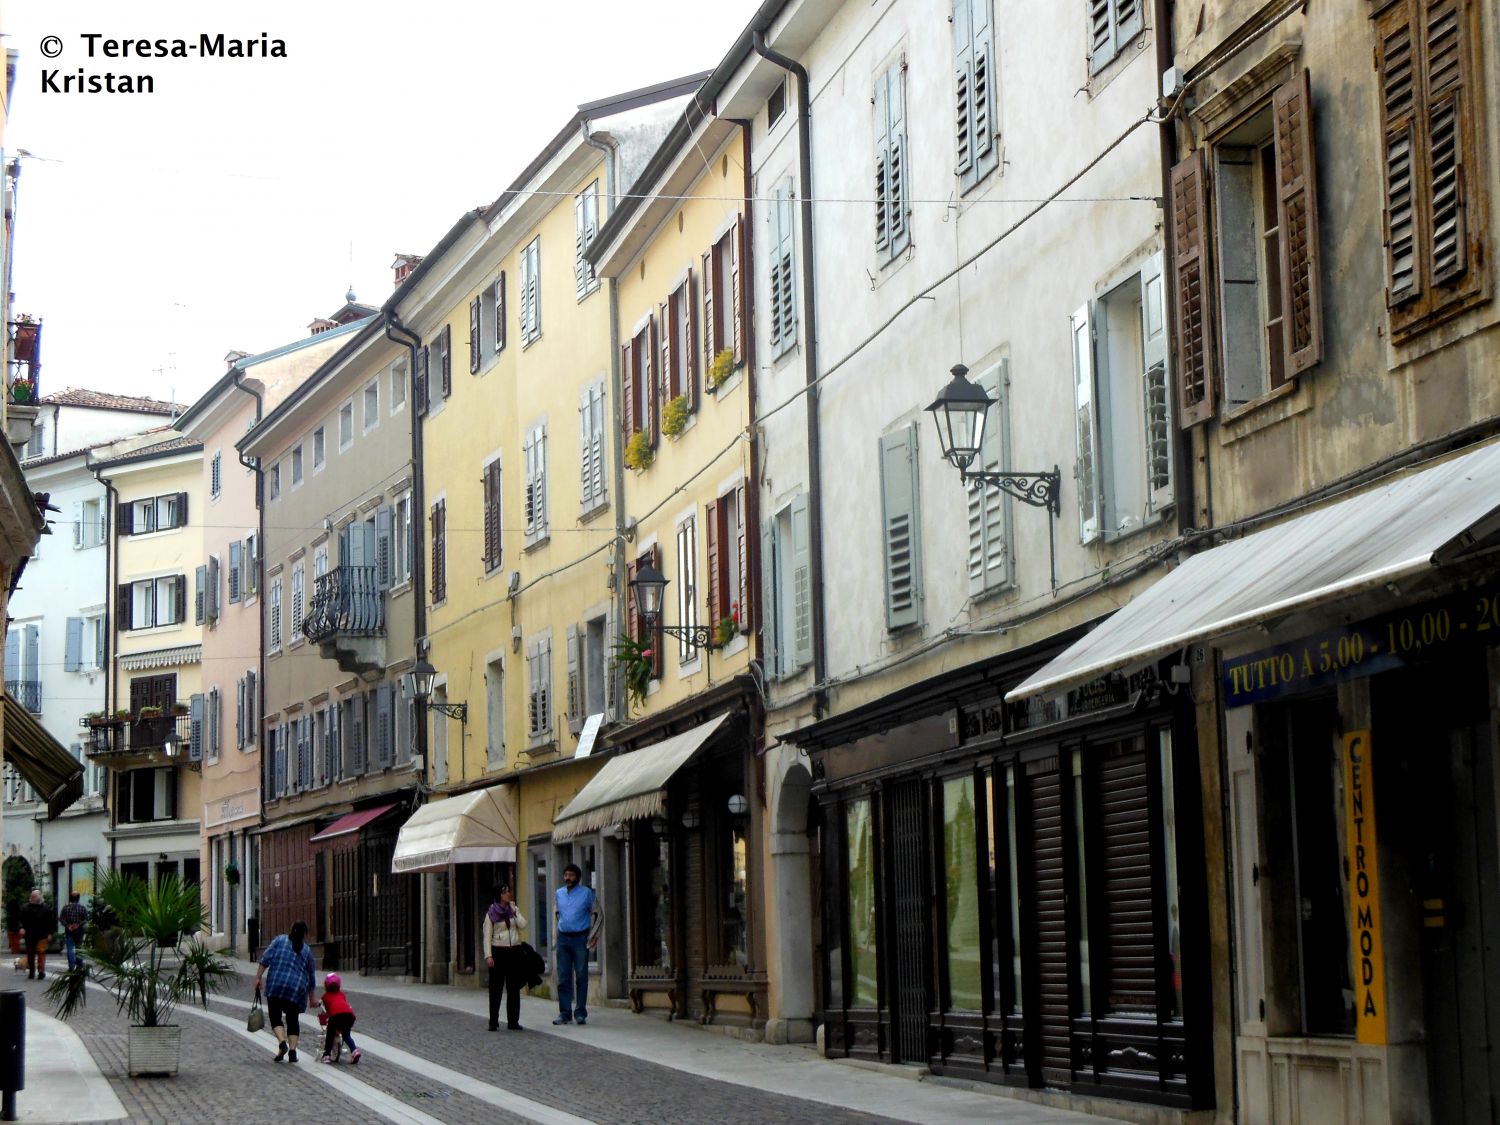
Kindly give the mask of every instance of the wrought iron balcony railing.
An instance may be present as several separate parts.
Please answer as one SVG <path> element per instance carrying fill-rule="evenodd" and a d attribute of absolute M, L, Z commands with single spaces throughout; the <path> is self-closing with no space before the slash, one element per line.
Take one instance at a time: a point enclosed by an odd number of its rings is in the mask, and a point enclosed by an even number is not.
<path fill-rule="evenodd" d="M 313 596 L 302 625 L 303 635 L 317 644 L 342 636 L 363 637 L 383 636 L 385 631 L 384 593 L 378 586 L 376 567 L 341 565 L 315 579 Z"/>
<path fill-rule="evenodd" d="M 40 714 L 42 710 L 42 683 L 38 680 L 5 680 L 5 691 L 30 713 Z"/>

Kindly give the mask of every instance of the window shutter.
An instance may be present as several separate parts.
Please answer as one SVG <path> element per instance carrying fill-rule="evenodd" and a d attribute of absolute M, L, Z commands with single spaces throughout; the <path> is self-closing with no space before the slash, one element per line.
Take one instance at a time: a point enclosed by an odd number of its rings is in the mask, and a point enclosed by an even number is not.
<path fill-rule="evenodd" d="M 387 505 L 377 508 L 374 527 L 375 533 L 375 557 L 376 583 L 379 590 L 388 590 L 392 582 L 393 568 L 393 508 Z"/>
<path fill-rule="evenodd" d="M 326 774 L 330 781 L 336 780 L 341 776 L 342 762 L 342 736 L 344 707 L 339 703 L 332 703 L 328 710 L 328 743 L 325 750 L 327 756 L 326 765 Z"/>
<path fill-rule="evenodd" d="M 565 638 L 567 669 L 567 710 L 569 732 L 577 736 L 581 729 L 584 720 L 580 672 L 580 640 L 578 627 L 573 624 L 568 624 L 565 631 Z"/>
<path fill-rule="evenodd" d="M 176 499 L 176 522 L 173 527 L 187 527 L 189 520 L 188 493 L 184 491 L 177 494 Z"/>
<path fill-rule="evenodd" d="M 72 505 L 72 515 L 73 545 L 74 549 L 82 548 L 84 541 L 84 534 L 82 508 L 81 502 L 74 501 Z"/>
<path fill-rule="evenodd" d="M 536 507 L 537 530 L 545 535 L 548 522 L 547 475 L 547 456 L 546 452 L 547 434 L 545 424 L 536 429 L 533 441 L 533 454 L 535 461 L 535 475 L 534 500 Z"/>
<path fill-rule="evenodd" d="M 242 544 L 238 539 L 229 543 L 228 548 L 229 558 L 228 581 L 228 599 L 231 604 L 241 601 L 241 579 L 243 552 Z"/>
<path fill-rule="evenodd" d="M 636 593 L 633 583 L 639 568 L 639 560 L 629 560 L 626 564 L 626 624 L 624 632 L 632 640 L 638 642 L 644 637 L 645 631 L 639 614 Z"/>
<path fill-rule="evenodd" d="M 1377 24 L 1377 67 L 1383 118 L 1382 155 L 1386 194 L 1384 217 L 1387 276 L 1387 304 L 1393 308 L 1421 295 L 1422 283 L 1417 261 L 1418 221 L 1416 147 L 1416 110 L 1420 95 L 1415 68 L 1414 35 L 1411 6 L 1404 1 L 1383 12 Z"/>
<path fill-rule="evenodd" d="M 379 685 L 376 695 L 378 732 L 376 741 L 377 751 L 376 769 L 383 769 L 392 765 L 394 757 L 394 721 L 392 684 L 387 681 Z"/>
<path fill-rule="evenodd" d="M 83 628 L 84 624 L 82 617 L 68 617 L 66 621 L 65 646 L 65 658 L 64 665 L 65 671 L 78 672 L 82 666 Z"/>
<path fill-rule="evenodd" d="M 652 642 L 652 678 L 660 680 L 664 673 L 664 636 L 659 635 L 651 637 Z M 662 570 L 662 549 L 660 544 L 653 544 L 648 553 L 652 565 L 658 569 Z"/>
<path fill-rule="evenodd" d="M 124 583 L 117 586 L 117 599 L 116 608 L 117 628 L 121 630 L 128 630 L 133 628 L 133 602 L 130 584 Z"/>
<path fill-rule="evenodd" d="M 681 289 L 680 316 L 682 320 L 679 337 L 683 353 L 680 362 L 682 392 L 687 395 L 689 412 L 697 412 L 700 398 L 697 350 L 696 317 L 698 279 L 690 267 L 688 276 Z"/>
<path fill-rule="evenodd" d="M 704 348 L 703 365 L 706 372 L 722 348 L 720 332 L 716 318 L 715 296 L 717 287 L 721 284 L 721 277 L 717 262 L 716 248 L 712 248 L 703 254 L 703 332 Z"/>
<path fill-rule="evenodd" d="M 118 534 L 123 536 L 133 534 L 133 504 L 129 502 L 120 502 L 117 506 L 117 522 Z"/>
<path fill-rule="evenodd" d="M 206 616 L 208 621 L 215 622 L 220 618 L 220 601 L 219 592 L 221 580 L 221 568 L 218 558 L 211 556 L 209 560 L 207 571 L 206 602 Z"/>
<path fill-rule="evenodd" d="M 737 214 L 731 238 L 729 273 L 729 295 L 731 303 L 730 313 L 732 330 L 731 345 L 736 366 L 744 362 L 745 354 L 744 344 L 746 311 L 743 280 L 744 234 L 742 218 Z"/>
<path fill-rule="evenodd" d="M 363 694 L 351 697 L 351 734 L 350 759 L 351 767 L 348 773 L 356 777 L 366 772 L 367 754 L 367 726 L 366 703 L 367 697 Z"/>
<path fill-rule="evenodd" d="M 417 350 L 414 377 L 414 390 L 415 398 L 414 407 L 419 415 L 426 415 L 429 406 L 428 383 L 430 356 L 430 349 L 425 346 Z"/>
<path fill-rule="evenodd" d="M 507 320 L 506 295 L 506 272 L 502 270 L 496 282 L 496 312 L 495 345 L 497 353 L 506 347 Z"/>
<path fill-rule="evenodd" d="M 1180 424 L 1185 428 L 1204 422 L 1212 416 L 1215 405 L 1213 334 L 1208 315 L 1208 286 L 1206 208 L 1204 185 L 1206 150 L 1199 150 L 1174 167 L 1170 176 L 1174 255 L 1174 324 L 1176 332 Z"/>
<path fill-rule="evenodd" d="M 792 632 L 790 650 L 790 671 L 796 671 L 812 662 L 812 608 L 809 497 L 804 493 L 794 499 L 790 508 L 790 624 Z"/>
<path fill-rule="evenodd" d="M 636 415 L 636 373 L 634 363 L 635 344 L 633 340 L 622 345 L 620 366 L 622 385 L 621 415 L 623 436 L 626 442 L 639 427 Z"/>
<path fill-rule="evenodd" d="M 956 171 L 962 185 L 967 186 L 973 182 L 974 154 L 974 116 L 973 93 L 974 77 L 973 0 L 953 0 L 952 15 L 955 61 L 956 117 Z"/>
<path fill-rule="evenodd" d="M 19 631 L 11 630 L 6 633 L 5 642 L 5 675 L 8 680 L 16 680 L 23 679 L 20 657 L 20 644 L 21 636 Z"/>
<path fill-rule="evenodd" d="M 242 677 L 236 681 L 236 747 L 242 749 L 245 744 L 245 700 L 246 680 Z"/>
<path fill-rule="evenodd" d="M 752 625 L 748 595 L 749 565 L 747 530 L 747 486 L 742 482 L 736 487 L 735 526 L 726 530 L 727 535 L 733 535 L 737 540 L 739 568 L 734 589 L 726 592 L 726 596 L 733 596 L 738 601 L 738 629 L 742 632 L 749 632 Z"/>
<path fill-rule="evenodd" d="M 995 96 L 993 72 L 993 40 L 991 0 L 971 0 L 972 73 L 970 101 L 972 126 L 971 139 L 976 181 L 994 167 L 996 162 Z"/>
<path fill-rule="evenodd" d="M 670 296 L 667 301 L 660 304 L 658 310 L 658 323 L 660 327 L 657 334 L 658 352 L 660 359 L 660 377 L 662 388 L 661 400 L 663 404 L 676 397 L 678 380 L 677 373 L 672 361 L 672 349 L 676 319 L 673 313 L 673 302 Z"/>
<path fill-rule="evenodd" d="M 200 763 L 203 757 L 204 696 L 200 693 L 195 693 L 190 696 L 190 726 L 189 761 Z"/>
<path fill-rule="evenodd" d="M 657 319 L 653 316 L 649 320 L 644 350 L 641 375 L 643 382 L 643 411 L 642 428 L 646 433 L 650 447 L 655 449 L 659 442 L 659 400 L 658 375 L 655 365 L 658 354 L 658 337 L 659 327 Z"/>
<path fill-rule="evenodd" d="M 253 671 L 246 671 L 246 686 L 245 709 L 246 714 L 245 727 L 247 744 L 254 743 L 257 739 L 258 705 L 257 682 L 257 674 Z"/>
<path fill-rule="evenodd" d="M 1171 400 L 1167 367 L 1168 343 L 1165 320 L 1164 266 L 1162 255 L 1158 253 L 1146 263 L 1141 273 L 1142 315 L 1144 448 L 1146 465 L 1148 511 L 1159 512 L 1174 502 L 1174 460 Z"/>
<path fill-rule="evenodd" d="M 967 565 L 969 594 L 974 597 L 1001 587 L 1010 580 L 1009 538 L 1007 526 L 1010 502 L 1001 490 L 972 480 L 968 486 L 968 548 Z M 1007 468 L 1008 390 L 1006 383 L 1006 363 L 1002 363 L 978 378 L 975 383 L 988 393 L 995 402 L 984 430 L 979 470 L 999 473 Z"/>
<path fill-rule="evenodd" d="M 1450 285 L 1469 271 L 1470 259 L 1467 187 L 1470 164 L 1475 94 L 1469 71 L 1470 41 L 1473 25 L 1466 0 L 1427 0 L 1423 59 L 1426 82 L 1426 131 L 1427 135 L 1431 245 L 1427 267 L 1433 285 Z"/>
<path fill-rule="evenodd" d="M 220 690 L 216 687 L 210 690 L 209 697 L 207 739 L 207 754 L 217 760 L 221 747 L 220 733 L 221 705 Z"/>
<path fill-rule="evenodd" d="M 917 462 L 918 437 L 916 425 L 910 425 L 881 437 L 879 446 L 886 575 L 886 625 L 889 630 L 917 624 L 921 618 L 921 577 L 920 522 Z"/>
<path fill-rule="evenodd" d="M 432 598 L 435 603 L 443 601 L 446 596 L 446 503 L 445 499 L 434 504 L 431 510 L 432 566 Z"/>
<path fill-rule="evenodd" d="M 761 567 L 762 589 L 761 620 L 763 650 L 767 674 L 775 680 L 786 673 L 786 663 L 780 648 L 782 641 L 780 636 L 782 585 L 784 577 L 780 538 L 776 532 L 776 520 L 769 520 L 764 523 L 761 530 Z M 711 519 L 708 526 L 714 527 Z"/>
<path fill-rule="evenodd" d="M 1099 454 L 1099 430 L 1094 373 L 1094 343 L 1089 304 L 1085 304 L 1071 318 L 1074 377 L 1076 457 L 1074 473 L 1079 496 L 1080 542 L 1090 543 L 1099 537 L 1102 525 L 1102 487 Z"/>
<path fill-rule="evenodd" d="M 889 98 L 890 72 L 885 72 L 878 77 L 874 85 L 873 100 L 874 106 L 873 115 L 875 134 L 875 245 L 878 252 L 885 255 L 890 249 L 890 212 L 891 208 L 889 166 L 890 129 Z"/>
<path fill-rule="evenodd" d="M 469 302 L 469 338 L 470 360 L 469 370 L 471 374 L 478 372 L 480 364 L 481 342 L 481 319 L 480 315 L 481 305 L 481 298 L 477 296 Z"/>
<path fill-rule="evenodd" d="M 199 565 L 195 571 L 195 623 L 200 625 L 205 622 L 206 610 L 207 567 Z"/>
<path fill-rule="evenodd" d="M 451 395 L 452 350 L 451 343 L 451 324 L 444 324 L 440 335 L 441 341 L 441 392 L 444 399 Z"/>
<path fill-rule="evenodd" d="M 24 626 L 24 641 L 23 664 L 21 679 L 38 682 L 42 679 L 39 663 L 39 627 L 33 624 Z M 26 702 L 38 704 L 34 709 L 40 711 L 39 700 L 29 700 Z"/>
<path fill-rule="evenodd" d="M 1089 0 L 1088 25 L 1090 72 L 1095 74 L 1114 57 L 1118 50 L 1119 40 L 1116 24 L 1116 7 L 1120 0 Z"/>
<path fill-rule="evenodd" d="M 904 80 L 905 58 L 890 70 L 888 101 L 890 115 L 888 172 L 889 184 L 889 198 L 888 219 L 890 234 L 890 248 L 892 257 L 904 250 L 909 242 L 907 164 L 905 121 L 905 93 Z"/>
<path fill-rule="evenodd" d="M 1278 223 L 1281 231 L 1280 248 L 1283 295 L 1285 374 L 1288 379 L 1315 366 L 1322 359 L 1322 328 L 1315 161 L 1312 140 L 1310 75 L 1306 69 L 1276 90 L 1273 103 Z"/>
<path fill-rule="evenodd" d="M 770 321 L 770 337 L 773 349 L 779 354 L 795 342 L 796 331 L 795 288 L 793 273 L 793 235 L 792 182 L 788 179 L 775 189 L 771 207 L 771 222 L 770 287 L 771 296 Z"/>
<path fill-rule="evenodd" d="M 723 563 L 720 541 L 721 501 L 716 499 L 706 505 L 704 522 L 707 596 L 706 601 L 711 625 L 715 627 L 727 614 L 724 598 L 725 588 L 721 578 Z"/>
<path fill-rule="evenodd" d="M 575 292 L 578 297 L 582 297 L 588 285 L 589 277 L 588 263 L 585 258 L 586 240 L 585 230 L 587 223 L 585 201 L 588 192 L 575 196 Z"/>
<path fill-rule="evenodd" d="M 493 569 L 495 533 L 495 514 L 493 502 L 493 476 L 491 472 L 492 464 L 486 464 L 483 468 L 481 477 L 483 518 L 482 563 L 486 572 Z"/>

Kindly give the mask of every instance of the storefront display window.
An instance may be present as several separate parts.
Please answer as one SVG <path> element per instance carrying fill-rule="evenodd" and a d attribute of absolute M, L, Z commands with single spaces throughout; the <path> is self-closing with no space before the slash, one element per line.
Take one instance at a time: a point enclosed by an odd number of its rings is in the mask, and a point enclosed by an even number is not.
<path fill-rule="evenodd" d="M 748 816 L 743 812 L 729 817 L 726 827 L 726 878 L 724 887 L 725 901 L 721 922 L 723 959 L 724 963 L 744 968 L 748 965 L 748 927 L 747 923 L 748 887 Z"/>
<path fill-rule="evenodd" d="M 945 780 L 942 788 L 948 987 L 949 1009 L 982 1010 L 983 998 L 977 841 L 973 775 Z"/>
<path fill-rule="evenodd" d="M 635 875 L 636 935 L 635 962 L 637 968 L 646 967 L 666 971 L 672 968 L 671 939 L 670 860 L 671 844 L 664 818 L 642 823 L 637 826 L 632 844 L 636 864 Z"/>
<path fill-rule="evenodd" d="M 878 1004 L 878 990 L 875 855 L 875 844 L 870 800 L 866 798 L 849 802 L 845 807 L 847 848 L 850 985 L 847 1001 L 849 1007 L 875 1008 Z"/>

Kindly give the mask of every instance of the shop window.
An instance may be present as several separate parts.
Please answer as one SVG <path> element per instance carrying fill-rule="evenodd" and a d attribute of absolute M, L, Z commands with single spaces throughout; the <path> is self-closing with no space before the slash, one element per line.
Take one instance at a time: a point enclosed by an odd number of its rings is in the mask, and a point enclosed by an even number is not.
<path fill-rule="evenodd" d="M 553 907 L 548 884 L 548 865 L 544 848 L 532 849 L 531 864 L 532 899 L 533 904 L 532 917 L 537 920 L 530 932 L 533 944 L 538 953 L 550 963 L 550 937 L 553 919 Z"/>
<path fill-rule="evenodd" d="M 847 1008 L 875 1008 L 878 1004 L 878 943 L 876 919 L 876 890 L 874 822 L 870 799 L 864 798 L 847 803 L 845 807 L 845 831 L 847 854 L 847 912 L 849 923 L 849 979 L 847 993 Z"/>
<path fill-rule="evenodd" d="M 974 777 L 970 775 L 944 781 L 942 785 L 943 831 L 943 857 L 945 877 L 946 949 L 948 1008 L 978 1011 L 983 1009 L 983 976 L 978 877 L 978 856 Z"/>
<path fill-rule="evenodd" d="M 725 850 L 723 858 L 724 867 L 721 889 L 724 907 L 720 919 L 721 936 L 720 963 L 745 969 L 749 963 L 748 926 L 748 848 L 749 826 L 748 805 L 744 796 L 737 792 L 727 798 L 728 815 L 722 822 L 721 837 Z"/>
<path fill-rule="evenodd" d="M 1286 874 L 1263 885 L 1274 918 L 1283 920 L 1277 928 L 1281 956 L 1296 959 L 1297 973 L 1277 996 L 1280 1020 L 1294 1023 L 1282 1031 L 1310 1035 L 1352 1035 L 1355 1029 L 1354 992 L 1345 879 L 1342 865 L 1344 796 L 1335 704 L 1331 698 L 1257 709 L 1257 727 L 1262 747 L 1262 789 L 1266 835 L 1266 870 Z"/>

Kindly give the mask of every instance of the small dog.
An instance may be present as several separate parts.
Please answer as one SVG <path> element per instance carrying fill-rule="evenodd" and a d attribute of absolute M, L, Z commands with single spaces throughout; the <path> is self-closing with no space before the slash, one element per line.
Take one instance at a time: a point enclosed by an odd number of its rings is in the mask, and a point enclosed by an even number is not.
<path fill-rule="evenodd" d="M 14 962 L 14 969 L 17 974 L 22 973 L 27 971 L 26 957 L 22 955 L 17 957 Z"/>

